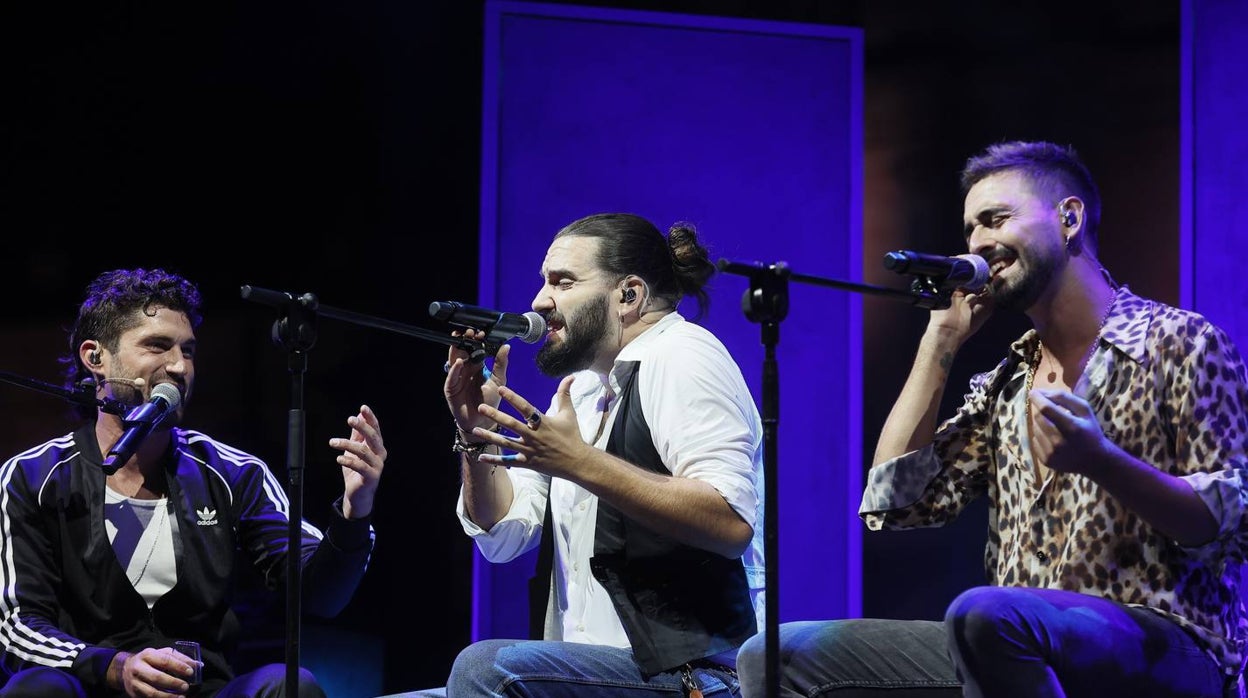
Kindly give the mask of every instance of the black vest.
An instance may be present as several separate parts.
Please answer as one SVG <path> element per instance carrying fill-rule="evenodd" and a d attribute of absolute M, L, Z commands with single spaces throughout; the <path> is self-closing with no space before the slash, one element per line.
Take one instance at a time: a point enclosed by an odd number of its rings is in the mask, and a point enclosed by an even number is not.
<path fill-rule="evenodd" d="M 647 677 L 739 646 L 758 629 L 742 561 L 680 543 L 631 520 L 605 502 L 599 499 L 596 525 L 594 555 L 590 562 L 593 575 L 608 592 L 632 646 L 635 661 Z M 633 362 L 605 451 L 641 468 L 670 475 L 654 447 L 651 433 L 642 411 L 637 379 L 638 362 Z M 530 583 L 530 636 L 535 639 L 542 639 L 553 565 L 553 528 L 548 498 L 536 574 Z"/>

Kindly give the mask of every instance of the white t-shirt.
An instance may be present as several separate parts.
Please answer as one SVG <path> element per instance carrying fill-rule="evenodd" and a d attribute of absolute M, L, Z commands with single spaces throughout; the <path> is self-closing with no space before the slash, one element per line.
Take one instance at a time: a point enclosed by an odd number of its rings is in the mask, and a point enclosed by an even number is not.
<path fill-rule="evenodd" d="M 149 609 L 177 583 L 176 561 L 173 546 L 173 532 L 176 528 L 176 522 L 170 513 L 168 497 L 155 500 L 129 498 L 105 487 L 105 525 L 108 537 L 118 559 L 131 583 L 146 602 Z"/>

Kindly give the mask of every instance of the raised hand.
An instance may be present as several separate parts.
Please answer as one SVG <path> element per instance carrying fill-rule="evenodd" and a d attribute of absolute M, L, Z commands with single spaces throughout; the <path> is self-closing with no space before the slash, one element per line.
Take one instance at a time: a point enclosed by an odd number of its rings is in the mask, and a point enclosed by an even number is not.
<path fill-rule="evenodd" d="M 501 402 L 499 390 L 506 385 L 506 375 L 510 345 L 504 344 L 498 351 L 494 359 L 492 369 L 487 369 L 483 363 L 477 364 L 472 363 L 463 349 L 453 346 L 449 350 L 445 367 L 447 375 L 444 384 L 444 394 L 449 408 L 459 429 L 466 435 L 471 433 L 474 427 L 490 428 L 494 424 L 477 409 L 481 404 L 496 408 Z M 484 340 L 484 333 L 474 330 L 465 330 L 461 336 L 469 339 Z"/>
<path fill-rule="evenodd" d="M 479 456 L 479 462 L 494 464 L 517 464 L 546 474 L 576 481 L 575 467 L 582 459 L 581 454 L 590 447 L 582 438 L 569 392 L 575 376 L 567 376 L 561 381 L 556 396 L 554 414 L 545 414 L 520 395 L 508 388 L 500 388 L 500 394 L 523 418 L 517 418 L 499 409 L 486 405 L 479 408 L 482 414 L 517 435 L 512 437 L 478 428 L 474 433 L 474 438 L 488 441 L 511 453 L 503 455 L 484 453 Z"/>
<path fill-rule="evenodd" d="M 351 430 L 350 438 L 332 438 L 329 443 L 330 447 L 343 451 L 337 457 L 337 462 L 341 465 L 344 482 L 343 514 L 349 519 L 366 517 L 371 512 L 375 495 L 387 455 L 377 416 L 367 405 L 362 405 L 359 413 L 348 418 L 347 423 Z"/>
<path fill-rule="evenodd" d="M 932 310 L 929 322 L 929 330 L 936 330 L 954 339 L 959 347 L 971 336 L 981 328 L 991 314 L 994 306 L 990 292 L 972 293 L 959 289 L 953 292 L 950 307 L 942 310 Z"/>

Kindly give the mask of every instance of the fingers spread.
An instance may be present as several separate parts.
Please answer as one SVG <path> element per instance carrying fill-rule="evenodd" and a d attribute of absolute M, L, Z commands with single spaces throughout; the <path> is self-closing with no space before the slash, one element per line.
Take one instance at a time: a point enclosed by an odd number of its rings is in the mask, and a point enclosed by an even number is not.
<path fill-rule="evenodd" d="M 534 408 L 530 402 L 511 389 L 502 386 L 498 393 L 522 415 L 529 415 L 539 411 Z"/>
<path fill-rule="evenodd" d="M 330 447 L 343 451 L 336 459 L 340 465 L 359 472 L 364 472 L 370 469 L 380 468 L 386 457 L 386 452 L 379 427 L 379 421 L 373 411 L 366 405 L 362 405 L 358 415 L 353 415 L 346 420 L 352 431 L 349 439 L 335 438 L 329 440 Z"/>
<path fill-rule="evenodd" d="M 498 409 L 485 404 L 478 405 L 478 413 L 484 416 L 505 428 L 514 432 L 518 432 L 526 427 L 526 422 Z M 493 441 L 493 437 L 499 436 L 496 433 L 489 430 L 478 427 L 473 430 L 474 434 L 488 434 L 487 439 Z"/>

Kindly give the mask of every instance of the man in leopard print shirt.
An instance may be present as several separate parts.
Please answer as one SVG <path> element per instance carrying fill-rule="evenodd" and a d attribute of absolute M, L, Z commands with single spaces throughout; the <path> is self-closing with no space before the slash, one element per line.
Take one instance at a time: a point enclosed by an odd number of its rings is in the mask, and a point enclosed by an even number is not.
<path fill-rule="evenodd" d="M 984 564 L 992 585 L 969 589 L 951 603 L 943 622 L 860 619 L 785 623 L 781 626 L 782 694 L 809 696 L 1089 696 L 1236 696 L 1248 635 L 1237 588 L 1248 528 L 1243 519 L 1248 471 L 1248 383 L 1241 358 L 1227 335 L 1200 315 L 1144 299 L 1115 284 L 1096 259 L 1100 204 L 1095 183 L 1073 150 L 1041 141 L 996 144 L 969 161 L 963 172 L 965 233 L 969 249 L 987 260 L 992 278 L 982 294 L 953 293 L 950 308 L 933 312 L 906 384 L 882 430 L 859 513 L 872 530 L 939 526 L 951 521 L 977 496 L 988 496 L 990 529 Z M 993 371 L 975 376 L 958 414 L 938 425 L 936 415 L 955 352 L 996 309 L 1025 312 L 1034 324 Z M 738 662 L 745 697 L 764 696 L 764 639 L 760 634 L 742 648 Z"/>

